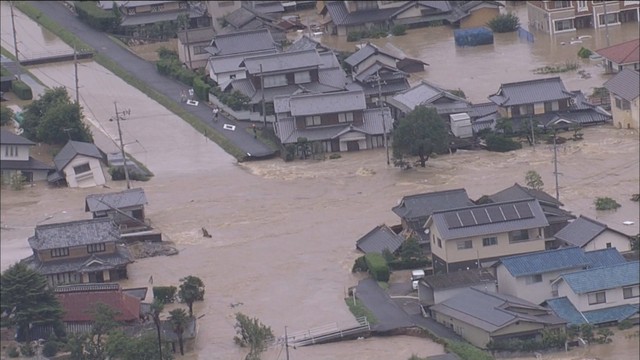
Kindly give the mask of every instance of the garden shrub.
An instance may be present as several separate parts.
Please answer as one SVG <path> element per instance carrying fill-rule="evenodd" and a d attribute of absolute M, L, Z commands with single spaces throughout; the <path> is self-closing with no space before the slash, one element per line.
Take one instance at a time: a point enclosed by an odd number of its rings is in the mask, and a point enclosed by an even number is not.
<path fill-rule="evenodd" d="M 497 33 L 514 32 L 520 26 L 519 17 L 512 13 L 506 14 L 500 14 L 495 17 L 486 24 L 492 30 Z"/>
<path fill-rule="evenodd" d="M 365 256 L 361 256 L 356 259 L 352 268 L 352 273 L 359 272 L 363 272 L 368 270 L 367 264 L 366 263 Z"/>
<path fill-rule="evenodd" d="M 582 46 L 578 52 L 578 56 L 581 58 L 585 59 L 592 55 L 592 51 L 583 47 Z"/>
<path fill-rule="evenodd" d="M 195 95 L 202 101 L 208 101 L 209 99 L 208 97 L 210 88 L 212 88 L 200 77 L 195 77 L 193 80 L 193 87 Z"/>
<path fill-rule="evenodd" d="M 113 11 L 104 10 L 98 7 L 95 1 L 73 1 L 79 19 L 86 23 L 90 26 L 98 30 L 107 32 L 116 30 L 119 25 L 119 20 Z"/>
<path fill-rule="evenodd" d="M 177 290 L 176 286 L 153 286 L 153 293 L 154 299 L 158 299 L 164 303 L 174 303 Z"/>
<path fill-rule="evenodd" d="M 16 96 L 22 100 L 31 100 L 33 97 L 32 91 L 30 87 L 25 83 L 19 80 L 17 80 L 12 82 L 12 90 Z"/>
<path fill-rule="evenodd" d="M 609 197 L 599 197 L 595 199 L 594 203 L 597 210 L 614 210 L 622 206 L 613 199 Z"/>
<path fill-rule="evenodd" d="M 15 346 L 9 346 L 7 350 L 7 356 L 10 358 L 17 358 L 21 355 L 20 354 L 18 350 Z"/>
<path fill-rule="evenodd" d="M 488 151 L 502 152 L 506 152 L 522 148 L 522 145 L 510 138 L 500 135 L 493 134 L 486 137 L 486 142 Z"/>
<path fill-rule="evenodd" d="M 377 253 L 370 253 L 365 255 L 365 261 L 370 273 L 371 273 L 375 280 L 385 282 L 389 281 L 390 273 L 389 268 L 384 258 L 381 254 Z"/>
<path fill-rule="evenodd" d="M 109 167 L 108 171 L 114 181 L 126 180 L 126 177 L 123 166 L 114 167 Z M 148 175 L 132 169 L 130 167 L 129 172 L 129 176 L 130 180 L 141 181 L 147 181 L 151 178 Z"/>
<path fill-rule="evenodd" d="M 494 360 L 492 356 L 481 349 L 477 348 L 470 344 L 465 342 L 453 341 L 447 341 L 445 347 L 448 351 L 456 354 L 462 360 Z"/>
<path fill-rule="evenodd" d="M 58 351 L 58 344 L 55 342 L 49 341 L 44 344 L 42 351 L 42 354 L 47 357 L 52 357 L 56 355 Z"/>
<path fill-rule="evenodd" d="M 430 259 L 424 258 L 419 259 L 405 259 L 407 260 L 400 259 L 396 259 L 388 262 L 388 266 L 393 270 L 399 270 L 412 269 L 423 268 L 428 267 L 431 263 Z"/>
<path fill-rule="evenodd" d="M 398 24 L 399 25 L 394 25 L 391 30 L 391 34 L 395 36 L 399 36 L 407 34 L 406 33 L 407 27 L 406 25 Z"/>
<path fill-rule="evenodd" d="M 626 319 L 620 322 L 619 322 L 617 326 L 619 330 L 624 330 L 633 327 L 633 323 L 630 320 Z"/>

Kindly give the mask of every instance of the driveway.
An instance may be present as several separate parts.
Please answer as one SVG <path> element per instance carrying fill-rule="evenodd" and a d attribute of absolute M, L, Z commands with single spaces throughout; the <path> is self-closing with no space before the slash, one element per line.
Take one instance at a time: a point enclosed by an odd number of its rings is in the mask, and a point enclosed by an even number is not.
<path fill-rule="evenodd" d="M 253 134 L 245 130 L 253 124 L 247 122 L 239 122 L 221 117 L 218 122 L 213 123 L 211 108 L 201 102 L 197 107 L 181 103 L 180 98 L 181 92 L 187 90 L 187 86 L 175 80 L 163 76 L 158 73 L 153 63 L 147 62 L 111 40 L 106 33 L 100 32 L 83 23 L 60 2 L 54 1 L 29 2 L 29 4 L 37 8 L 58 24 L 75 35 L 94 48 L 96 52 L 105 55 L 117 63 L 132 76 L 144 82 L 151 88 L 178 103 L 185 109 L 202 120 L 210 127 L 220 133 L 246 154 L 248 158 L 256 158 L 272 156 L 276 153 L 261 141 L 254 139 Z M 235 131 L 223 129 L 224 124 L 236 125 Z"/>

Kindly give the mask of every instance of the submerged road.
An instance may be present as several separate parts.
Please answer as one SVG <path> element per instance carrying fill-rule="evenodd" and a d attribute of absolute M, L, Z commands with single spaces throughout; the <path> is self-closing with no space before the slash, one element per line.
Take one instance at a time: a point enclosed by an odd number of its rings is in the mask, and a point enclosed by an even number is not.
<path fill-rule="evenodd" d="M 217 122 L 213 122 L 211 108 L 201 102 L 196 106 L 188 105 L 180 102 L 180 94 L 189 88 L 176 80 L 165 77 L 158 73 L 154 64 L 140 58 L 131 52 L 117 44 L 105 33 L 96 30 L 82 22 L 59 1 L 46 1 L 36 2 L 32 1 L 28 3 L 43 12 L 48 17 L 95 49 L 95 53 L 101 53 L 117 63 L 132 76 L 143 82 L 158 92 L 179 104 L 193 115 L 198 117 L 210 127 L 224 136 L 233 144 L 247 154 L 247 160 L 273 156 L 275 152 L 262 142 L 254 138 L 253 134 L 245 130 L 253 124 L 249 122 L 240 122 L 225 118 L 221 116 Z M 236 126 L 234 131 L 223 129 L 224 124 L 230 124 Z"/>

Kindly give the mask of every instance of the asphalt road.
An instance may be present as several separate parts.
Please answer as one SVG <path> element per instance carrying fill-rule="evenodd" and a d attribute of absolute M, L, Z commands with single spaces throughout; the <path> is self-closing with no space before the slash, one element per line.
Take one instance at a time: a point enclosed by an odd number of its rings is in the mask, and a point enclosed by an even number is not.
<path fill-rule="evenodd" d="M 131 75 L 146 83 L 150 87 L 178 103 L 185 109 L 202 120 L 209 126 L 223 135 L 232 143 L 248 155 L 247 159 L 266 157 L 274 155 L 274 151 L 262 142 L 256 139 L 250 131 L 245 130 L 253 124 L 248 122 L 225 119 L 221 114 L 218 122 L 213 122 L 211 108 L 202 102 L 196 107 L 181 102 L 180 93 L 187 90 L 187 86 L 175 80 L 165 77 L 158 73 L 153 63 L 144 60 L 112 41 L 105 33 L 97 31 L 82 22 L 59 1 L 47 1 L 35 2 L 31 1 L 30 4 L 44 13 L 48 17 L 94 48 L 96 52 L 103 54 L 116 62 Z M 223 129 L 224 124 L 230 124 L 236 126 L 234 131 Z"/>

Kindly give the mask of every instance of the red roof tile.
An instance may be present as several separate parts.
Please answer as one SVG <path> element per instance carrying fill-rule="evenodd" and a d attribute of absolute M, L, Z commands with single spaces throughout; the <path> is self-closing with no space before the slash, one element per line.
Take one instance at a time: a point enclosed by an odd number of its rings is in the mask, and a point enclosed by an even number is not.
<path fill-rule="evenodd" d="M 635 63 L 640 62 L 640 39 L 636 39 L 611 46 L 602 49 L 596 50 L 596 53 L 609 60 L 621 65 L 624 64 Z"/>
<path fill-rule="evenodd" d="M 115 320 L 124 322 L 138 320 L 140 312 L 140 300 L 137 298 L 121 292 L 122 291 L 97 291 L 95 292 L 81 292 L 57 293 L 56 295 L 65 312 L 63 319 L 64 322 L 85 322 L 95 320 L 92 311 L 97 303 L 103 303 L 119 313 Z"/>

